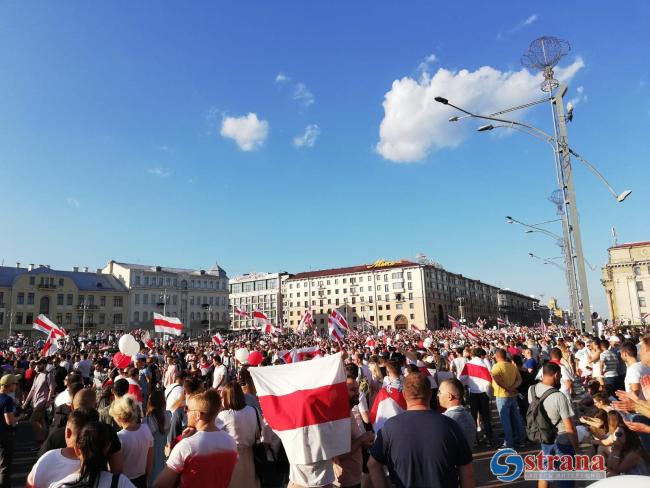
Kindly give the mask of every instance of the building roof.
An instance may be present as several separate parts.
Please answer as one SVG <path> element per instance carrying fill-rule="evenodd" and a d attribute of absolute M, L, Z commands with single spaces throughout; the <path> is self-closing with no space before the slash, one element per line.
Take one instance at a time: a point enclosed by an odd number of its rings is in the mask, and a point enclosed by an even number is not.
<path fill-rule="evenodd" d="M 367 265 L 360 265 L 348 267 L 311 271 L 296 274 L 289 278 L 288 281 L 327 276 L 360 273 L 375 270 L 382 270 L 403 267 L 417 267 L 421 265 L 418 263 L 406 260 L 401 260 L 399 261 L 385 262 L 388 263 L 377 267 L 378 262 Z"/>
<path fill-rule="evenodd" d="M 6 267 L 0 267 L 0 286 L 9 287 L 13 286 L 17 278 L 24 274 L 33 275 L 37 275 L 45 273 L 61 277 L 66 277 L 72 280 L 80 291 L 107 291 L 128 292 L 128 289 L 118 279 L 111 275 L 86 272 L 55 270 L 48 267 L 41 266 L 30 271 L 26 268 Z"/>
<path fill-rule="evenodd" d="M 514 295 L 518 297 L 533 301 L 538 301 L 539 303 L 540 299 L 527 295 L 508 289 L 499 289 L 498 292 L 500 294 L 507 294 Z"/>
<path fill-rule="evenodd" d="M 186 268 L 180 268 L 160 266 L 160 272 L 165 272 L 175 274 L 180 274 L 201 275 L 202 270 L 198 270 Z M 126 268 L 134 270 L 157 272 L 157 266 L 146 265 L 130 263 L 120 262 L 115 261 L 114 263 Z M 216 264 L 204 272 L 212 276 L 227 277 L 227 274 L 225 270 Z"/>
<path fill-rule="evenodd" d="M 641 247 L 650 246 L 650 241 L 640 241 L 642 242 L 638 242 L 626 243 L 613 246 L 609 249 L 627 248 L 636 247 Z"/>

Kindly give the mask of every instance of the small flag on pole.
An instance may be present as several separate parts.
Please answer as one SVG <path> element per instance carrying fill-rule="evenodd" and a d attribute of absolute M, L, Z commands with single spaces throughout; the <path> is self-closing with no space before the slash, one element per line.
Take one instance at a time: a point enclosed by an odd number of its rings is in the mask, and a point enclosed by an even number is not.
<path fill-rule="evenodd" d="M 212 336 L 212 341 L 218 346 L 219 346 L 223 345 L 224 342 L 222 337 L 220 333 L 218 333 Z"/>

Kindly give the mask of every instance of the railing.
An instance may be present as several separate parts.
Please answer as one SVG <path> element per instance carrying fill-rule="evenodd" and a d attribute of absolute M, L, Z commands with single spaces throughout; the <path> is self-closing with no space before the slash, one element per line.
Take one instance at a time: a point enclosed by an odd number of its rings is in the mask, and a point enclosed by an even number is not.
<path fill-rule="evenodd" d="M 46 283 L 42 283 L 37 285 L 38 289 L 56 289 L 58 285 Z"/>

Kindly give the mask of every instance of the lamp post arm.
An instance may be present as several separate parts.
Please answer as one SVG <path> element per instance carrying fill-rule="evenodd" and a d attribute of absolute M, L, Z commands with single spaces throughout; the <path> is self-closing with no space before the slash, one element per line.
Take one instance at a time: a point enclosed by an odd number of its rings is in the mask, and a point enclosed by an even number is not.
<path fill-rule="evenodd" d="M 602 181 L 612 195 L 616 198 L 618 195 L 614 190 L 606 179 L 594 166 L 581 156 L 572 149 L 570 147 L 569 150 L 570 154 L 574 156 L 578 159 L 594 174 Z"/>

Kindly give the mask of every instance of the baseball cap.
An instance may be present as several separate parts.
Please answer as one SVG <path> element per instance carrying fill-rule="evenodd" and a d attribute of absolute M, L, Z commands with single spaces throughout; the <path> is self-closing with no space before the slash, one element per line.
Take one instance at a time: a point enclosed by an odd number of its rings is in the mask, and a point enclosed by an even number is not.
<path fill-rule="evenodd" d="M 0 386 L 6 386 L 12 384 L 17 383 L 21 376 L 19 375 L 5 374 L 0 380 Z"/>

